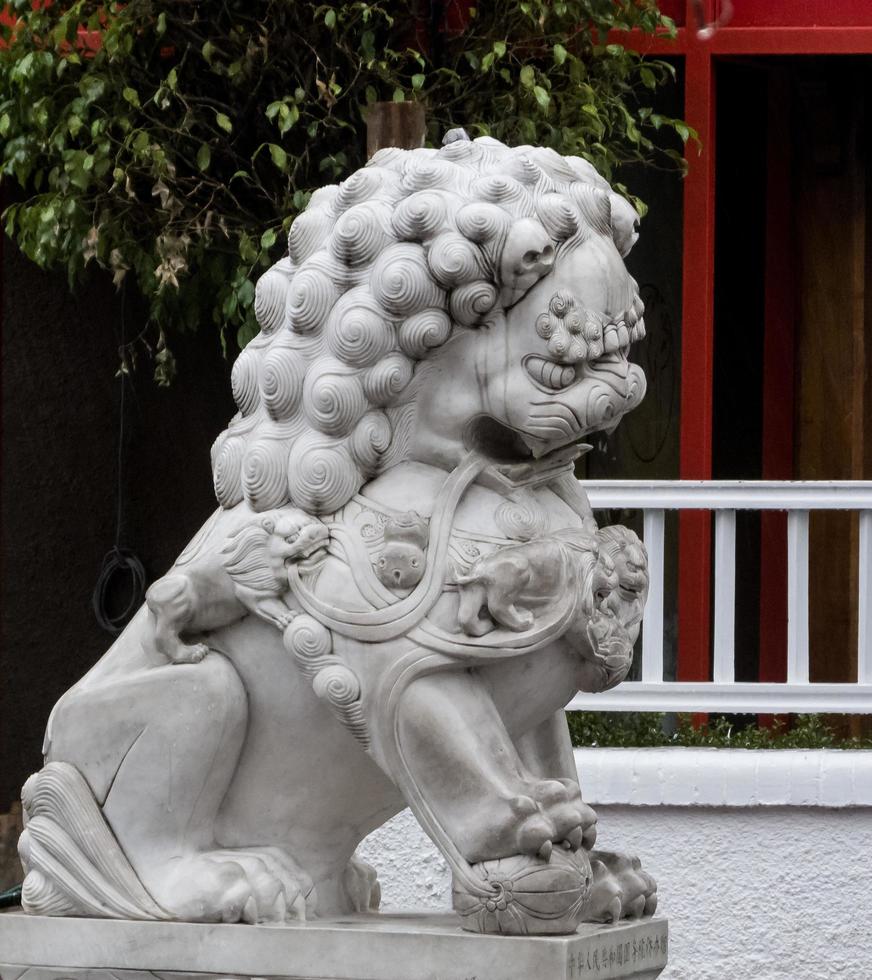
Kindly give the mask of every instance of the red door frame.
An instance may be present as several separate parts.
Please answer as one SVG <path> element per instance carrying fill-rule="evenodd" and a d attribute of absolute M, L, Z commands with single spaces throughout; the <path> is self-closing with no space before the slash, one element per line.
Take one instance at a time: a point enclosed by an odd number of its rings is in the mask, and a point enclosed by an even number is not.
<path fill-rule="evenodd" d="M 679 27 L 677 38 L 622 35 L 619 42 L 651 56 L 683 56 L 685 60 L 685 119 L 700 133 L 701 149 L 690 143 L 687 148 L 689 171 L 684 182 L 680 448 L 680 479 L 689 480 L 711 479 L 715 247 L 715 182 L 716 60 L 728 56 L 840 54 L 872 54 L 872 3 L 862 0 L 735 0 L 732 22 L 701 41 L 692 27 Z M 685 511 L 680 519 L 678 610 L 679 621 L 678 679 L 688 681 L 710 678 L 710 593 L 711 525 L 708 513 Z M 791 478 L 784 457 L 784 428 L 777 445 L 785 408 L 792 408 L 792 381 L 787 390 L 764 390 L 764 477 Z M 786 279 L 779 274 L 778 240 L 784 237 L 784 196 L 772 186 L 767 219 L 766 310 L 790 308 L 777 305 L 784 296 Z M 779 635 L 761 635 L 761 679 L 776 680 L 784 669 L 785 646 Z M 791 323 L 783 313 L 771 336 L 767 319 L 766 366 L 791 351 Z M 764 574 L 776 564 L 775 555 L 783 554 L 778 527 L 765 525 L 763 543 Z M 704 0 L 705 22 L 715 22 L 721 5 L 717 0 Z M 696 3 L 687 0 L 684 25 L 697 23 Z M 770 147 L 770 170 L 786 165 L 775 147 Z"/>

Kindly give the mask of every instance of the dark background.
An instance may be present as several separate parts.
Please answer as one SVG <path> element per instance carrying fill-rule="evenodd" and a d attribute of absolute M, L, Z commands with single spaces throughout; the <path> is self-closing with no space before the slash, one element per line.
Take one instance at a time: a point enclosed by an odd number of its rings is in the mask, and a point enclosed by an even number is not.
<path fill-rule="evenodd" d="M 106 275 L 96 273 L 71 297 L 63 274 L 40 272 L 7 238 L 2 240 L 2 491 L 0 630 L 0 813 L 17 799 L 23 779 L 42 765 L 41 744 L 48 715 L 57 698 L 96 662 L 113 640 L 98 627 L 90 598 L 105 554 L 115 542 L 121 380 L 116 376 L 123 305 L 126 336 L 132 337 L 142 328 L 143 316 L 133 290 L 123 298 Z M 221 353 L 217 333 L 208 329 L 173 341 L 179 374 L 170 389 L 156 386 L 146 357 L 126 383 L 122 488 L 124 516 L 121 544 L 134 550 L 145 566 L 149 584 L 166 570 L 215 505 L 208 448 L 233 414 L 228 365 Z"/>

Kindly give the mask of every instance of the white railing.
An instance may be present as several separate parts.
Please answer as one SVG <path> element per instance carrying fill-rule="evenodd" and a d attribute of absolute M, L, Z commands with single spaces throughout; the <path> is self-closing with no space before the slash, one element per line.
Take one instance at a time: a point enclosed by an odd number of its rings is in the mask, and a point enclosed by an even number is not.
<path fill-rule="evenodd" d="M 625 683 L 604 694 L 578 694 L 568 707 L 572 710 L 786 713 L 872 713 L 872 482 L 610 481 L 583 484 L 594 509 L 636 509 L 644 511 L 643 535 L 649 554 L 650 591 L 643 621 L 641 681 Z M 737 510 L 774 510 L 787 512 L 787 683 L 748 683 L 735 681 L 735 550 Z M 859 511 L 858 621 L 857 682 L 835 684 L 809 682 L 808 610 L 809 512 L 821 510 Z M 714 593 L 712 681 L 678 682 L 664 680 L 663 641 L 664 611 L 664 532 L 666 511 L 695 510 L 714 511 Z M 700 589 L 708 589 L 708 582 L 699 582 Z"/>

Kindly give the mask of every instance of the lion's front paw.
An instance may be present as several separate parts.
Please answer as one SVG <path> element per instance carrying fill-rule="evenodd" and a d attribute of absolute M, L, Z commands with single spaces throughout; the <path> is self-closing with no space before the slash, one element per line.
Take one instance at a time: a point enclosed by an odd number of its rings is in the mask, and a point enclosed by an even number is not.
<path fill-rule="evenodd" d="M 202 661 L 209 651 L 209 647 L 202 643 L 188 644 L 179 642 L 172 650 L 170 654 L 170 659 L 173 664 L 196 664 Z"/>
<path fill-rule="evenodd" d="M 487 813 L 482 815 L 480 835 L 469 849 L 471 861 L 494 859 L 514 854 L 537 856 L 547 860 L 555 847 L 575 851 L 582 847 L 591 848 L 596 837 L 596 813 L 582 801 L 578 784 L 571 780 L 544 779 L 525 784 L 524 793 L 504 801 L 493 801 L 487 805 Z"/>
<path fill-rule="evenodd" d="M 585 921 L 598 922 L 616 922 L 623 918 L 637 918 L 653 915 L 657 906 L 657 887 L 654 879 L 642 869 L 639 859 L 612 852 L 594 851 L 590 854 L 593 877 L 593 887 L 584 916 Z"/>
<path fill-rule="evenodd" d="M 287 609 L 287 611 L 276 614 L 275 619 L 276 625 L 282 632 L 294 621 L 298 614 L 296 610 Z"/>

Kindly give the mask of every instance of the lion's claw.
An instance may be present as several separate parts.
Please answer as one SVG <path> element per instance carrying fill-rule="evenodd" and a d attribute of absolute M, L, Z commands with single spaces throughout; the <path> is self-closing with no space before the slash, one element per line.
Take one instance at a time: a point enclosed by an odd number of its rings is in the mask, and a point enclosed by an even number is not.
<path fill-rule="evenodd" d="M 637 858 L 631 858 L 621 854 L 594 851 L 591 855 L 591 866 L 593 873 L 593 885 L 585 914 L 585 920 L 593 922 L 616 922 L 623 918 L 639 918 L 652 915 L 657 906 L 656 885 L 652 877 L 643 871 Z"/>

